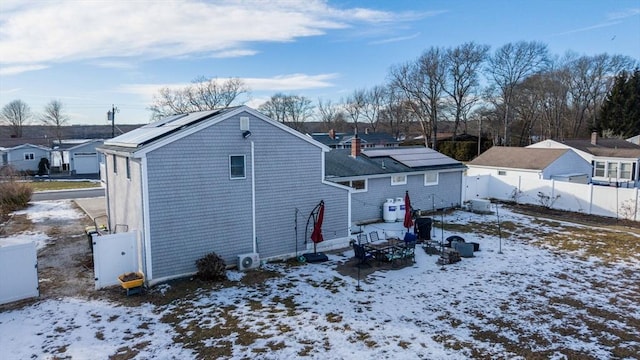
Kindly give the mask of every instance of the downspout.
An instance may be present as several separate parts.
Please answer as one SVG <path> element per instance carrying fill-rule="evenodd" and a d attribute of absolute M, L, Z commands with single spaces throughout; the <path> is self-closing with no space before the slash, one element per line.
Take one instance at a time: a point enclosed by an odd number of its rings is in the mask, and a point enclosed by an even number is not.
<path fill-rule="evenodd" d="M 250 140 L 251 148 L 251 186 L 252 218 L 252 233 L 253 253 L 257 253 L 257 244 L 256 223 L 256 208 L 255 185 L 255 163 L 254 159 L 255 151 L 254 142 Z"/>

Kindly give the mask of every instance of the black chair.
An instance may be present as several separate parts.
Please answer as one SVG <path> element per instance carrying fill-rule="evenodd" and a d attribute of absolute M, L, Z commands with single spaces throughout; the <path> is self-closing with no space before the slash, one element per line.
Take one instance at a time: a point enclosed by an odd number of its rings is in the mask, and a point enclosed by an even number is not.
<path fill-rule="evenodd" d="M 353 243 L 354 255 L 355 258 L 359 260 L 358 264 L 356 265 L 359 267 L 363 265 L 367 265 L 371 266 L 371 264 L 369 264 L 369 260 L 373 259 L 373 255 L 372 254 L 367 252 L 363 246 L 359 244 Z"/>
<path fill-rule="evenodd" d="M 368 242 L 368 241 L 366 233 L 360 233 L 362 234 L 358 234 L 357 238 L 358 240 L 358 244 L 360 245 L 367 244 Z"/>

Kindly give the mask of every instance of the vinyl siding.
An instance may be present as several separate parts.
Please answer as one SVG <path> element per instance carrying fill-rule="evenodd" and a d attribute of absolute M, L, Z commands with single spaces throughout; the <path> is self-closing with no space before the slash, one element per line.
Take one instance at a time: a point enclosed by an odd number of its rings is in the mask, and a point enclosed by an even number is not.
<path fill-rule="evenodd" d="M 237 255 L 253 251 L 252 232 L 252 196 L 251 141 L 255 147 L 256 210 L 256 227 L 259 252 L 262 258 L 295 252 L 296 242 L 295 224 L 297 207 L 301 216 L 309 212 L 323 197 L 333 212 L 327 211 L 325 219 L 326 228 L 343 230 L 327 238 L 347 236 L 347 191 L 322 184 L 321 172 L 322 168 L 321 149 L 272 125 L 264 120 L 250 116 L 251 137 L 243 140 L 240 129 L 240 116 L 249 116 L 248 112 L 242 113 L 157 149 L 147 154 L 151 256 L 154 278 L 174 277 L 196 271 L 195 261 L 210 252 L 216 252 L 229 264 L 235 264 Z M 229 176 L 229 155 L 245 155 L 246 178 L 231 180 Z M 298 219 L 298 233 L 304 233 L 304 224 Z M 303 235 L 298 237 L 299 245 L 304 242 Z"/>
<path fill-rule="evenodd" d="M 367 192 L 352 193 L 352 221 L 356 224 L 363 221 L 382 220 L 382 204 L 389 198 L 395 199 L 399 197 L 404 198 L 405 191 L 409 191 L 411 203 L 413 209 L 429 210 L 459 206 L 461 198 L 462 180 L 462 171 L 452 171 L 448 172 L 440 172 L 437 185 L 424 186 L 424 173 L 408 175 L 406 185 L 391 186 L 391 177 L 369 179 Z"/>
<path fill-rule="evenodd" d="M 49 159 L 49 151 L 34 147 L 25 147 L 13 150 L 8 150 L 7 153 L 8 154 L 7 159 L 8 165 L 11 165 L 15 169 L 19 171 L 28 171 L 28 170 L 36 172 L 38 171 L 38 165 L 42 157 L 43 158 Z M 34 160 L 24 160 L 24 153 L 34 153 Z"/>
<path fill-rule="evenodd" d="M 131 175 L 129 180 L 126 176 L 126 158 L 122 156 L 116 156 L 117 168 L 118 172 L 114 174 L 113 169 L 113 157 L 109 154 L 106 158 L 106 170 L 108 198 L 110 202 L 109 211 L 109 225 L 112 230 L 120 232 L 127 231 L 142 231 L 142 221 L 143 217 L 142 210 L 141 183 L 141 168 L 139 160 L 131 159 L 130 162 Z"/>

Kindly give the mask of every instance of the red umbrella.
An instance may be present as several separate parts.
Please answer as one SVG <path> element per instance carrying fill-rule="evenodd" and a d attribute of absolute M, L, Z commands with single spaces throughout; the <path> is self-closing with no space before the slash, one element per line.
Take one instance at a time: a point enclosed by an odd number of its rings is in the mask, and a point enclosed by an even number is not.
<path fill-rule="evenodd" d="M 408 191 L 406 191 L 405 198 L 404 197 L 405 207 L 405 211 L 404 222 L 403 224 L 406 229 L 407 227 L 407 232 L 409 229 L 413 224 L 412 216 L 411 211 L 411 206 Z"/>
<path fill-rule="evenodd" d="M 318 211 L 317 216 L 314 223 L 314 227 L 313 231 L 311 235 L 311 239 L 314 243 L 314 252 L 316 252 L 315 248 L 316 244 L 322 242 L 323 238 L 321 228 L 323 222 L 324 212 L 324 201 L 321 201 L 318 206 Z"/>

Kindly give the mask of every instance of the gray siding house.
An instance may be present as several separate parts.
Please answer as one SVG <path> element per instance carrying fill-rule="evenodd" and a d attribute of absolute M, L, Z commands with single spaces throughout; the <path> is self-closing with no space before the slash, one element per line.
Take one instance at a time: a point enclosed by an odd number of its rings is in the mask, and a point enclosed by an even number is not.
<path fill-rule="evenodd" d="M 0 166 L 10 166 L 19 171 L 28 171 L 37 172 L 39 163 L 42 158 L 50 159 L 50 149 L 45 147 L 29 144 L 24 144 L 17 146 L 0 150 Z"/>
<path fill-rule="evenodd" d="M 413 209 L 432 210 L 460 206 L 462 199 L 462 178 L 465 167 L 462 163 L 431 149 L 423 147 L 406 147 L 364 150 L 358 144 L 354 144 L 350 150 L 335 149 L 326 155 L 326 179 L 351 188 L 351 219 L 354 225 L 375 221 L 380 221 L 383 217 L 383 204 L 386 199 L 403 197 L 408 190 Z M 356 143 L 360 140 L 356 137 L 352 140 Z"/>
<path fill-rule="evenodd" d="M 324 180 L 324 156 L 330 149 L 308 137 L 245 106 L 172 116 L 107 141 L 98 149 L 105 154 L 105 175 L 107 207 L 110 229 L 121 231 L 137 231 L 139 235 L 139 267 L 150 284 L 196 273 L 195 261 L 210 252 L 215 252 L 224 258 L 228 265 L 234 265 L 241 254 L 259 253 L 261 259 L 275 259 L 293 257 L 312 248 L 310 238 L 311 230 L 305 225 L 310 213 L 322 199 L 325 204 L 325 214 L 322 228 L 325 241 L 319 245 L 346 244 L 349 238 L 349 188 Z"/>

